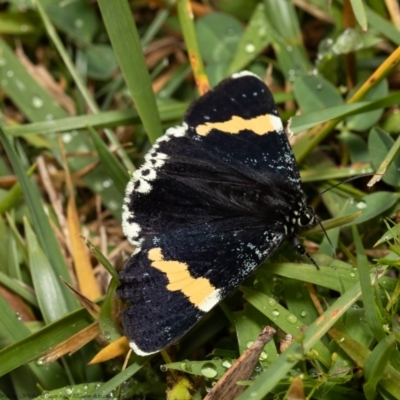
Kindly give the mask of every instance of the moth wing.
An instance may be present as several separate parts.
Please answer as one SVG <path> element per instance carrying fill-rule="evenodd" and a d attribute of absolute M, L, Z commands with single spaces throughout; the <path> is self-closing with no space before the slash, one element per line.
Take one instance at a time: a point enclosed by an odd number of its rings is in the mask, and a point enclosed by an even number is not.
<path fill-rule="evenodd" d="M 259 226 L 256 220 L 236 220 L 232 219 L 209 224 L 206 230 L 203 226 L 190 226 L 153 237 L 143 243 L 141 251 L 129 258 L 126 262 L 124 269 L 120 274 L 121 285 L 117 290 L 119 297 L 131 305 L 122 311 L 122 322 L 124 331 L 130 342 L 130 346 L 140 355 L 150 354 L 159 351 L 177 341 L 203 317 L 207 312 L 236 287 L 266 258 L 279 246 L 283 239 L 283 234 L 265 230 Z"/>

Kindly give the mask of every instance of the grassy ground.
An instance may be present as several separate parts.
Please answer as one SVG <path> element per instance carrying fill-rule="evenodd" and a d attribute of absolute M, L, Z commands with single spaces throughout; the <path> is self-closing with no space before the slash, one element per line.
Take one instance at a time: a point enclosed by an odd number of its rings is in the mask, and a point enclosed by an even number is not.
<path fill-rule="evenodd" d="M 309 398 L 314 399 L 400 399 L 400 372 L 398 298 L 400 293 L 399 260 L 400 115 L 398 108 L 400 100 L 400 10 L 396 0 L 333 0 L 329 6 L 326 0 L 235 0 L 192 2 L 193 20 L 187 2 L 106 0 L 90 1 L 28 0 L 0 1 L 0 84 L 1 88 L 0 219 L 0 394 L 6 398 L 96 398 L 113 397 L 141 399 L 201 399 L 252 344 L 266 324 L 278 330 L 272 341 L 239 361 L 244 372 L 240 379 L 246 390 L 239 399 Z M 133 250 L 122 235 L 120 209 L 129 173 L 141 164 L 144 154 L 167 127 L 179 123 L 190 102 L 232 72 L 247 68 L 262 77 L 272 90 L 283 120 L 291 123 L 293 149 L 300 166 L 304 187 L 336 250 L 336 257 L 320 228 L 305 233 L 304 245 L 321 268 L 318 272 L 306 258 L 302 258 L 286 243 L 250 278 L 168 352 L 144 358 L 132 354 L 126 367 L 122 365 L 128 348 L 118 324 L 118 306 L 114 296 L 118 268 Z M 212 398 L 229 398 L 236 383 L 225 375 L 224 394 Z M 348 178 L 377 173 L 348 182 L 322 194 L 318 194 Z M 254 371 L 246 362 L 256 353 Z"/>

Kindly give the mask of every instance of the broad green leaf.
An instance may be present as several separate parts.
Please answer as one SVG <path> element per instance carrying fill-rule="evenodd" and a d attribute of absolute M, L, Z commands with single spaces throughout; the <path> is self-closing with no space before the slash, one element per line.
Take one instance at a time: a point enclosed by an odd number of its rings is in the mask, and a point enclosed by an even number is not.
<path fill-rule="evenodd" d="M 247 27 L 238 44 L 233 58 L 230 63 L 227 74 L 228 75 L 241 70 L 259 55 L 270 43 L 270 39 L 266 25 L 266 18 L 263 4 L 259 3 L 255 9 L 247 26 Z"/>
<path fill-rule="evenodd" d="M 357 224 L 363 223 L 380 215 L 388 210 L 398 201 L 399 197 L 397 193 L 388 192 L 384 191 L 373 193 L 366 196 L 349 207 L 347 210 L 348 213 L 354 213 L 352 212 L 362 211 L 363 213 L 356 221 Z"/>
<path fill-rule="evenodd" d="M 370 128 L 377 123 L 380 119 L 383 113 L 383 108 L 379 109 L 365 113 L 360 113 L 356 115 L 346 118 L 346 128 L 350 130 L 354 130 L 358 132 L 362 132 Z M 384 98 L 388 95 L 388 84 L 386 79 L 384 79 L 368 92 L 364 99 L 366 101 L 371 101 L 378 100 Z"/>
<path fill-rule="evenodd" d="M 293 89 L 295 97 L 303 113 L 315 112 L 324 109 L 341 105 L 343 104 L 343 100 L 337 89 L 328 81 L 319 75 L 305 76 L 297 78 L 293 85 Z M 293 129 L 292 125 L 290 129 Z"/>

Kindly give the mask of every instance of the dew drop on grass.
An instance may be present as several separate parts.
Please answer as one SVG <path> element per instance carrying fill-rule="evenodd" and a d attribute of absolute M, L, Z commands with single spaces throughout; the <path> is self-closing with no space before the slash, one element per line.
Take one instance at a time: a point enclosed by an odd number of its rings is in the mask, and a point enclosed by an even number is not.
<path fill-rule="evenodd" d="M 286 318 L 287 321 L 294 324 L 295 323 L 297 322 L 297 317 L 295 315 L 291 314 L 289 314 Z"/>
<path fill-rule="evenodd" d="M 247 43 L 245 47 L 245 51 L 248 53 L 253 53 L 255 50 L 255 45 L 251 43 Z"/>
<path fill-rule="evenodd" d="M 232 360 L 229 358 L 223 358 L 221 363 L 224 368 L 230 368 L 232 365 Z"/>
<path fill-rule="evenodd" d="M 213 363 L 206 363 L 202 366 L 201 371 L 201 373 L 204 377 L 209 378 L 213 378 L 217 376 L 217 371 Z"/>
<path fill-rule="evenodd" d="M 43 107 L 44 102 L 43 101 L 40 97 L 37 96 L 33 96 L 32 100 L 31 102 L 33 107 L 38 109 L 42 107 Z"/>

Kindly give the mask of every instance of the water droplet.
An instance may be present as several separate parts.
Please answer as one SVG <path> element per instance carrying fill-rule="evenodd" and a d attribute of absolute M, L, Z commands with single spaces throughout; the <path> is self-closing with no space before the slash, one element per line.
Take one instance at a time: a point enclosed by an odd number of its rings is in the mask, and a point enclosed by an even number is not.
<path fill-rule="evenodd" d="M 303 310 L 300 315 L 302 316 L 300 317 L 304 317 L 303 318 L 307 316 L 307 311 Z"/>
<path fill-rule="evenodd" d="M 213 378 L 217 376 L 217 371 L 213 363 L 206 363 L 202 366 L 201 370 L 201 374 L 207 378 Z"/>
<path fill-rule="evenodd" d="M 345 340 L 345 338 L 340 338 L 339 341 L 341 343 L 343 343 Z"/>
<path fill-rule="evenodd" d="M 266 32 L 266 28 L 267 27 L 263 26 L 259 28 L 258 32 L 258 36 L 262 37 L 266 36 L 267 30 Z"/>
<path fill-rule="evenodd" d="M 22 24 L 20 27 L 21 32 L 27 32 L 28 30 L 28 26 L 26 24 Z"/>
<path fill-rule="evenodd" d="M 351 272 L 350 275 L 351 278 L 353 278 L 357 275 L 355 273 Z"/>
<path fill-rule="evenodd" d="M 8 70 L 10 71 L 7 71 L 6 76 L 10 78 L 14 76 L 14 72 L 12 70 Z"/>
<path fill-rule="evenodd" d="M 321 90 L 323 86 L 321 85 L 323 84 L 317 84 L 316 88 L 317 90 Z"/>
<path fill-rule="evenodd" d="M 222 366 L 225 368 L 230 368 L 232 365 L 232 359 L 228 358 L 223 358 L 221 362 Z"/>
<path fill-rule="evenodd" d="M 268 305 L 272 307 L 276 305 L 277 303 L 275 299 L 271 298 L 269 298 L 268 301 Z"/>
<path fill-rule="evenodd" d="M 278 317 L 280 314 L 278 310 L 274 310 L 273 309 L 272 314 L 274 317 Z"/>
<path fill-rule="evenodd" d="M 190 361 L 188 360 L 186 360 L 181 363 L 181 367 L 184 371 L 191 372 L 192 370 L 192 366 Z"/>
<path fill-rule="evenodd" d="M 84 23 L 85 22 L 81 19 L 76 19 L 74 22 L 75 27 L 79 29 L 81 29 L 83 27 Z"/>
<path fill-rule="evenodd" d="M 268 354 L 264 351 L 262 351 L 259 357 L 259 360 L 263 361 L 267 359 L 268 358 Z"/>
<path fill-rule="evenodd" d="M 313 368 L 308 371 L 308 375 L 313 378 L 318 378 L 319 376 L 319 372 L 314 368 Z"/>
<path fill-rule="evenodd" d="M 350 52 L 361 49 L 363 46 L 363 40 L 361 35 L 356 29 L 348 28 L 343 31 L 343 33 L 338 36 L 335 42 L 332 47 L 332 51 L 336 54 L 345 54 Z"/>
<path fill-rule="evenodd" d="M 248 53 L 253 53 L 255 51 L 255 47 L 254 44 L 250 43 L 248 43 L 247 45 L 246 43 L 245 50 Z"/>
<path fill-rule="evenodd" d="M 15 317 L 16 315 L 17 320 L 21 321 L 22 320 L 21 316 L 19 312 L 15 312 Z"/>
<path fill-rule="evenodd" d="M 292 52 L 293 51 L 293 47 L 289 45 L 289 46 L 286 47 L 286 49 L 288 52 Z"/>
<path fill-rule="evenodd" d="M 67 395 L 71 395 L 74 391 L 74 388 L 67 388 L 69 387 L 65 388 L 65 391 Z"/>
<path fill-rule="evenodd" d="M 109 209 L 113 210 L 117 210 L 120 206 L 119 203 L 118 203 L 115 201 L 114 200 L 110 200 L 107 204 Z"/>
<path fill-rule="evenodd" d="M 105 331 L 103 332 L 103 336 L 104 336 L 106 340 L 110 340 L 111 339 L 111 335 L 109 331 Z"/>
<path fill-rule="evenodd" d="M 17 79 L 15 79 L 15 83 L 17 87 L 20 91 L 24 91 L 25 89 L 25 84 L 21 81 Z"/>
<path fill-rule="evenodd" d="M 286 318 L 287 321 L 291 323 L 296 323 L 297 321 L 297 317 L 295 315 L 291 314 L 289 314 Z"/>
<path fill-rule="evenodd" d="M 112 179 L 107 179 L 105 180 L 104 180 L 102 184 L 104 188 L 108 188 L 114 184 L 112 183 L 114 183 Z"/>
<path fill-rule="evenodd" d="M 160 365 L 160 370 L 163 372 L 165 372 L 169 369 L 164 365 Z"/>
<path fill-rule="evenodd" d="M 364 209 L 368 206 L 367 205 L 365 201 L 359 201 L 356 205 L 357 208 L 360 209 Z"/>
<path fill-rule="evenodd" d="M 70 143 L 72 140 L 72 135 L 69 133 L 65 133 L 62 135 L 62 139 L 64 143 Z"/>
<path fill-rule="evenodd" d="M 254 344 L 254 341 L 249 341 L 248 343 L 247 341 L 246 347 L 249 348 Z"/>
<path fill-rule="evenodd" d="M 43 364 L 43 359 L 40 359 L 36 361 L 36 365 L 38 366 L 42 366 Z"/>
<path fill-rule="evenodd" d="M 42 107 L 44 103 L 42 99 L 41 98 L 37 96 L 33 96 L 32 101 L 32 103 L 33 107 L 38 109 Z"/>
<path fill-rule="evenodd" d="M 53 114 L 49 113 L 50 114 L 46 114 L 45 119 L 49 121 L 49 120 L 53 120 L 54 118 Z"/>

